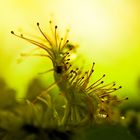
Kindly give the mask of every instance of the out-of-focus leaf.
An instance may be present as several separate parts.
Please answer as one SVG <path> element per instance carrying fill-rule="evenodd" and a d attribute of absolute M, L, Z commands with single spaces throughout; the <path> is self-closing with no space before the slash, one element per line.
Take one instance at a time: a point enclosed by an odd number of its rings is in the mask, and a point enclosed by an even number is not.
<path fill-rule="evenodd" d="M 74 140 L 80 140 L 78 139 L 83 140 L 136 140 L 136 138 L 124 127 L 117 125 L 118 126 L 114 125 L 110 126 L 111 125 L 101 125 L 97 127 L 93 127 L 91 128 L 85 129 L 78 134 L 80 135 L 76 135 L 73 139 Z"/>
<path fill-rule="evenodd" d="M 34 78 L 29 85 L 27 90 L 26 97 L 29 101 L 33 101 L 41 92 L 45 90 L 45 88 L 41 83 L 41 82 L 38 78 Z"/>
<path fill-rule="evenodd" d="M 15 96 L 16 92 L 12 89 L 10 89 L 2 78 L 0 78 L 0 109 L 7 109 L 12 108 L 15 104 L 16 106 L 16 101 Z"/>

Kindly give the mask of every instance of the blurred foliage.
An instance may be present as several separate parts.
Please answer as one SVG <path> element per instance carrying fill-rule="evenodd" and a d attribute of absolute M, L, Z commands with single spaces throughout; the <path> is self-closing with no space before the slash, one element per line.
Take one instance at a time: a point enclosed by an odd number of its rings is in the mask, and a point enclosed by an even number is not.
<path fill-rule="evenodd" d="M 2 109 L 6 109 L 11 108 L 16 105 L 16 101 L 15 97 L 16 95 L 16 91 L 12 89 L 8 88 L 5 82 L 1 77 L 0 79 L 0 108 Z"/>
<path fill-rule="evenodd" d="M 95 140 L 93 139 L 98 140 L 126 140 L 124 139 L 131 140 L 135 140 L 134 136 L 132 136 L 130 132 L 125 128 L 120 125 L 115 125 L 113 126 L 105 124 L 103 124 L 99 126 L 95 126 L 91 128 L 88 128 L 85 133 L 85 129 L 80 135 L 76 136 L 77 137 L 73 139 L 78 140 L 87 140 L 85 139 L 90 140 Z"/>
<path fill-rule="evenodd" d="M 69 130 L 67 130 L 60 126 L 58 126 L 59 122 L 58 115 L 56 111 L 57 110 L 62 111 L 61 109 L 59 110 L 58 108 L 61 108 L 62 104 L 63 100 L 62 98 L 56 102 L 50 98 L 52 97 L 47 92 L 45 95 L 37 104 L 32 104 L 32 100 L 41 92 L 45 90 L 39 79 L 36 78 L 32 80 L 28 87 L 27 93 L 24 99 L 20 100 L 16 99 L 16 91 L 10 89 L 2 78 L 0 80 L 0 139 L 3 140 L 60 140 L 79 140 L 77 139 L 86 140 L 96 139 L 98 140 L 102 139 L 113 140 L 111 139 L 118 140 L 116 139 L 123 140 L 125 139 L 130 140 L 140 139 L 140 132 L 139 134 L 140 126 L 140 112 L 130 111 L 125 112 L 125 119 L 120 122 L 116 124 L 96 124 L 91 127 L 75 127 Z M 58 106 L 56 110 L 55 109 L 54 106 Z"/>

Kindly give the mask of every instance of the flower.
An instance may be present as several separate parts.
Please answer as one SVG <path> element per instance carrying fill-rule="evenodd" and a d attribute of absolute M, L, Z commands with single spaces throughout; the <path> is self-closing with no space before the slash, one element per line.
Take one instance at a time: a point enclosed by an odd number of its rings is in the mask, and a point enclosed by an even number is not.
<path fill-rule="evenodd" d="M 100 118 L 111 120 L 111 119 L 113 112 L 113 107 L 117 104 L 121 102 L 122 100 L 119 100 L 117 96 L 110 94 L 113 92 L 121 88 L 121 86 L 117 88 L 114 88 L 115 84 L 114 82 L 106 85 L 100 86 L 105 82 L 102 80 L 105 76 L 105 73 L 103 76 L 93 83 L 89 85 L 89 82 L 92 75 L 94 71 L 94 67 L 95 63 L 93 63 L 91 69 L 83 73 L 79 68 L 74 69 L 71 64 L 70 59 L 71 54 L 70 51 L 75 47 L 70 47 L 69 40 L 67 40 L 67 36 L 68 30 L 64 38 L 60 38 L 59 33 L 58 35 L 57 30 L 58 26 L 57 25 L 53 27 L 52 28 L 52 23 L 50 20 L 51 29 L 52 33 L 52 37 L 51 37 L 44 32 L 41 28 L 38 22 L 37 26 L 40 32 L 44 38 L 46 40 L 43 43 L 26 37 L 22 35 L 18 35 L 11 31 L 12 34 L 31 43 L 44 50 L 46 54 L 32 54 L 35 55 L 44 56 L 48 58 L 52 61 L 55 81 L 50 87 L 51 89 L 55 83 L 59 88 L 59 89 L 63 94 L 66 100 L 66 105 L 63 117 L 60 122 L 60 125 L 66 126 L 86 125 L 91 123 L 94 122 L 94 123 Z M 35 104 L 37 100 L 41 100 L 44 102 L 42 98 L 46 92 L 44 92 L 39 95 L 33 102 Z M 47 92 L 48 94 L 49 89 L 48 87 Z M 126 99 L 122 99 L 125 100 L 128 98 L 124 98 Z"/>

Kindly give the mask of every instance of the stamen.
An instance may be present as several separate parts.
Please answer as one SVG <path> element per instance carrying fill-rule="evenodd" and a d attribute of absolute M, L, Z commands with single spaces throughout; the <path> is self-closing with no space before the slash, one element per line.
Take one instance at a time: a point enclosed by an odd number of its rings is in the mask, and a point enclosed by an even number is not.
<path fill-rule="evenodd" d="M 69 40 L 67 40 L 61 48 L 62 51 L 67 44 L 68 44 Z"/>
<path fill-rule="evenodd" d="M 113 83 L 110 83 L 100 87 L 99 88 L 106 91 L 106 90 L 109 91 L 107 90 L 112 90 L 112 88 L 116 85 L 114 81 Z M 104 87 L 108 87 L 108 88 L 105 89 Z M 109 86 L 110 86 L 111 87 L 109 87 Z"/>
<path fill-rule="evenodd" d="M 67 68 L 67 72 L 69 70 L 72 65 L 70 64 Z"/>
<path fill-rule="evenodd" d="M 37 23 L 37 26 L 39 30 L 46 40 L 47 40 L 51 47 L 53 46 L 51 42 L 45 34 L 41 29 L 39 25 L 39 23 Z"/>
<path fill-rule="evenodd" d="M 119 88 L 117 88 L 109 89 L 113 91 L 108 91 L 108 93 L 111 93 L 122 88 L 122 86 L 117 87 Z"/>
<path fill-rule="evenodd" d="M 61 44 L 63 40 L 63 39 L 62 37 L 59 43 L 59 51 L 60 53 Z"/>
<path fill-rule="evenodd" d="M 58 47 L 57 41 L 57 24 L 55 27 L 55 39 L 56 47 Z M 58 48 L 58 49 L 59 49 L 60 48 Z"/>
<path fill-rule="evenodd" d="M 64 44 L 67 40 L 69 32 L 69 30 L 67 29 L 64 37 L 64 42 L 63 40 Z"/>
<path fill-rule="evenodd" d="M 122 86 L 118 86 L 120 87 L 118 89 L 122 88 Z"/>
<path fill-rule="evenodd" d="M 84 80 L 86 76 L 88 73 L 88 71 L 86 71 L 81 78 L 77 79 L 77 86 L 81 86 L 82 87 L 84 82 L 86 81 Z"/>
<path fill-rule="evenodd" d="M 105 82 L 104 81 L 102 81 L 96 85 L 97 85 L 93 86 L 91 88 L 86 89 L 87 92 L 89 92 L 88 94 L 91 94 L 92 92 L 99 88 L 98 88 L 95 87 L 97 87 Z M 92 90 L 92 89 L 94 89 Z M 96 89 L 95 88 L 96 88 Z M 90 91 L 90 92 L 89 91 Z"/>
<path fill-rule="evenodd" d="M 78 69 L 80 68 L 76 68 L 76 71 L 80 70 Z"/>
<path fill-rule="evenodd" d="M 11 34 L 14 34 L 14 31 L 11 31 Z"/>
<path fill-rule="evenodd" d="M 111 93 L 119 89 L 120 88 L 116 89 L 118 88 L 113 88 L 112 91 L 107 91 L 107 93 Z"/>
<path fill-rule="evenodd" d="M 54 34 L 53 27 L 55 26 L 52 25 L 52 21 L 49 21 L 50 27 L 50 29 L 52 33 L 53 36 Z"/>
<path fill-rule="evenodd" d="M 44 56 L 42 57 L 47 57 L 51 59 L 52 61 L 52 59 L 49 55 L 43 54 L 33 54 L 21 53 L 20 55 L 24 57 L 33 56 L 42 56 L 40 57 Z"/>
<path fill-rule="evenodd" d="M 54 57 L 52 53 L 54 51 L 51 50 L 45 45 L 39 42 L 35 41 L 31 39 L 29 39 L 23 36 L 23 34 L 19 35 L 15 34 L 12 30 L 11 33 L 16 36 L 29 42 L 33 44 L 46 51 L 47 51 L 48 54 L 53 58 Z"/>
<path fill-rule="evenodd" d="M 65 60 L 68 61 L 70 61 L 70 59 Z"/>
<path fill-rule="evenodd" d="M 110 95 L 108 94 L 110 93 L 106 92 L 98 96 L 101 98 L 103 98 Z"/>
<path fill-rule="evenodd" d="M 73 76 L 73 71 L 72 69 L 69 73 L 68 75 L 67 73 L 67 77 L 69 78 L 66 79 L 70 80 L 74 75 Z"/>
<path fill-rule="evenodd" d="M 100 81 L 105 77 L 105 73 L 102 77 L 89 86 L 86 90 L 87 90 L 92 87 Z"/>
<path fill-rule="evenodd" d="M 117 102 L 121 102 L 125 100 L 128 100 L 128 97 L 118 100 L 117 101 Z"/>
<path fill-rule="evenodd" d="M 79 87 L 81 84 L 81 82 L 82 84 L 85 77 L 84 76 L 79 78 L 78 78 L 76 82 L 76 86 Z"/>
<path fill-rule="evenodd" d="M 53 69 L 51 69 L 40 73 L 38 73 L 39 75 L 44 74 L 55 70 Z"/>
<path fill-rule="evenodd" d="M 83 87 L 86 88 L 89 82 L 90 78 L 94 71 L 94 68 L 93 70 L 95 63 L 93 62 L 91 69 L 89 73 L 89 75 L 87 72 L 87 77 L 84 82 Z"/>
<path fill-rule="evenodd" d="M 67 57 L 69 57 L 69 52 L 65 52 L 67 53 L 64 53 L 64 56 L 62 60 L 63 60 Z"/>
<path fill-rule="evenodd" d="M 75 71 L 72 72 L 75 74 L 70 82 L 72 84 L 76 77 L 77 77 L 78 73 Z"/>

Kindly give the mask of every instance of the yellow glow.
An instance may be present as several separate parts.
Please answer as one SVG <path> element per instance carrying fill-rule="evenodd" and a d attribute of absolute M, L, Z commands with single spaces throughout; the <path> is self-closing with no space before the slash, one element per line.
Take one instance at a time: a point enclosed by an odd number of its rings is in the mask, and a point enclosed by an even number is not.
<path fill-rule="evenodd" d="M 70 35 L 69 37 L 72 42 L 76 43 L 80 46 L 78 49 L 86 58 L 88 64 L 91 64 L 94 60 L 96 63 L 96 68 L 97 74 L 107 73 L 109 81 L 113 81 L 114 79 L 124 87 L 122 90 L 125 94 L 129 92 L 132 96 L 136 96 L 136 94 L 131 94 L 135 92 L 135 84 L 137 79 L 140 74 L 140 7 L 140 1 L 138 0 L 93 0 L 26 0 L 22 1 L 16 0 L 2 0 L 0 6 L 0 31 L 1 29 L 0 38 L 0 68 L 1 66 L 0 73 L 7 81 L 11 86 L 15 87 L 19 90 L 22 90 L 23 86 L 26 86 L 30 79 L 32 79 L 36 74 L 39 70 L 47 68 L 41 64 L 45 64 L 40 60 L 32 58 L 20 64 L 16 64 L 16 60 L 20 53 L 25 51 L 29 49 L 31 45 L 21 40 L 11 36 L 10 31 L 14 30 L 19 33 L 22 32 L 28 35 L 34 35 L 39 36 L 36 26 L 36 22 L 40 22 L 47 31 L 48 22 L 51 17 L 60 27 L 60 32 L 63 27 L 64 31 L 68 26 L 70 29 Z M 23 80 L 19 82 L 19 79 L 23 79 Z"/>

